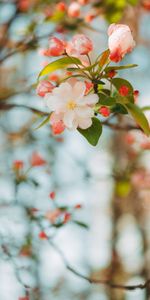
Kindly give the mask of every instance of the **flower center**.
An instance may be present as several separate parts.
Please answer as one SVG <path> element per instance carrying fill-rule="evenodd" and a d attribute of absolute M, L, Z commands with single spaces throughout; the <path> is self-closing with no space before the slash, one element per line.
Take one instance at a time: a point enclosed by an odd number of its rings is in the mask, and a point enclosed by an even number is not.
<path fill-rule="evenodd" d="M 74 110 L 77 105 L 74 100 L 69 100 L 67 104 L 67 108 L 70 110 Z"/>

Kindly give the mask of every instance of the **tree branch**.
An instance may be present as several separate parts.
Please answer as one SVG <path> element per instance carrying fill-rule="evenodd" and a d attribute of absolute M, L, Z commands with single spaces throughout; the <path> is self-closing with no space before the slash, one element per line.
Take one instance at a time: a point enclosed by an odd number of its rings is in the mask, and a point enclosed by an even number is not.
<path fill-rule="evenodd" d="M 10 104 L 2 102 L 1 104 L 0 102 L 0 110 L 6 110 L 6 111 L 13 108 L 23 108 L 32 111 L 34 113 L 40 114 L 40 115 L 44 116 L 48 116 L 48 113 L 46 112 L 44 112 L 35 108 L 21 104 L 16 104 L 14 103 Z M 138 126 L 136 126 L 128 124 L 124 126 L 120 126 L 119 124 L 114 124 L 109 122 L 109 120 L 105 120 L 107 121 L 102 121 L 101 124 L 110 128 L 113 130 L 120 130 L 125 131 L 134 130 L 138 130 L 142 131 L 142 129 Z"/>
<path fill-rule="evenodd" d="M 126 290 L 131 291 L 138 289 L 142 289 L 142 290 L 150 286 L 150 279 L 149 279 L 144 283 L 142 285 L 142 283 L 134 285 L 126 285 L 122 284 L 114 283 L 106 279 L 96 279 L 91 277 L 91 278 L 87 276 L 82 274 L 78 271 L 71 267 L 63 253 L 60 248 L 49 239 L 49 242 L 50 244 L 60 256 L 63 261 L 64 264 L 67 269 L 75 275 L 87 281 L 91 284 L 95 284 L 106 285 L 110 287 L 111 288 Z"/>

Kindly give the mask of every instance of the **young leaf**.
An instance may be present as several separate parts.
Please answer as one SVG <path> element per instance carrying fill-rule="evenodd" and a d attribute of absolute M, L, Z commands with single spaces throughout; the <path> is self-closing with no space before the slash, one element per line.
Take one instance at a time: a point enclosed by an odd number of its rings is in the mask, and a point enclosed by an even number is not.
<path fill-rule="evenodd" d="M 111 106 L 115 104 L 116 102 L 115 98 L 114 98 L 102 93 L 99 93 L 98 96 L 99 96 L 99 100 L 98 104 L 109 106 Z"/>
<path fill-rule="evenodd" d="M 128 114 L 128 112 L 126 108 L 122 105 L 118 103 L 114 105 L 111 109 L 112 112 L 117 113 L 124 114 Z"/>
<path fill-rule="evenodd" d="M 50 118 L 50 114 L 34 129 L 35 130 L 40 129 L 40 128 L 49 122 Z"/>
<path fill-rule="evenodd" d="M 91 145 L 96 146 L 102 133 L 102 127 L 101 123 L 97 118 L 93 118 L 93 121 L 91 127 L 88 128 L 84 130 L 80 128 L 78 128 L 78 130 L 87 140 Z"/>
<path fill-rule="evenodd" d="M 52 62 L 45 67 L 44 68 L 40 73 L 38 77 L 38 79 L 42 76 L 44 76 L 59 69 L 61 69 L 65 68 L 69 65 L 74 64 L 81 65 L 81 61 L 77 58 L 73 57 L 63 57 L 61 58 L 56 60 Z"/>
<path fill-rule="evenodd" d="M 129 103 L 125 105 L 125 106 L 130 114 L 131 114 L 137 123 L 143 130 L 148 137 L 150 134 L 150 129 L 149 124 L 145 116 L 142 111 L 139 107 L 132 103 Z"/>
<path fill-rule="evenodd" d="M 112 70 L 117 70 L 115 71 L 120 70 L 127 69 L 136 67 L 139 65 L 135 64 L 128 64 L 130 65 L 120 66 L 110 66 L 105 69 L 105 72 L 108 72 Z"/>
<path fill-rule="evenodd" d="M 86 229 L 89 229 L 89 226 L 86 224 L 82 222 L 75 220 L 73 220 L 73 224 L 74 223 L 77 225 Z"/>
<path fill-rule="evenodd" d="M 107 50 L 103 52 L 100 58 L 99 62 L 99 66 L 102 68 L 108 61 L 109 56 L 110 52 L 108 48 Z"/>

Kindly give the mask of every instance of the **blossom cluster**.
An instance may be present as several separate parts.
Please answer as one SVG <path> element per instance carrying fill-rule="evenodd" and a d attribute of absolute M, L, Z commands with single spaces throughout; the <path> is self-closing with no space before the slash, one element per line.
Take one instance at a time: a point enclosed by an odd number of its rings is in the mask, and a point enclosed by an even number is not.
<path fill-rule="evenodd" d="M 119 105 L 134 117 L 136 121 L 140 119 L 133 111 L 137 108 L 133 106 L 137 99 L 138 91 L 133 89 L 132 85 L 126 80 L 119 78 L 114 78 L 117 74 L 118 70 L 134 67 L 136 65 L 122 66 L 113 66 L 109 63 L 113 62 L 117 63 L 121 61 L 125 55 L 131 52 L 135 46 L 135 42 L 130 28 L 124 24 L 111 24 L 108 29 L 108 49 L 99 56 L 92 64 L 90 55 L 94 48 L 92 40 L 83 34 L 76 34 L 71 40 L 67 41 L 62 40 L 57 37 L 51 37 L 47 48 L 42 50 L 42 55 L 49 57 L 62 57 L 45 66 L 38 77 L 47 76 L 37 84 L 37 94 L 44 98 L 44 102 L 50 110 L 50 122 L 53 134 L 60 134 L 66 129 L 73 130 L 78 129 L 83 135 L 88 133 L 84 131 L 93 127 L 94 117 L 101 115 L 106 118 L 117 109 Z M 66 73 L 64 77 L 60 78 L 52 71 L 63 69 Z M 146 134 L 149 131 L 147 121 L 143 121 L 146 125 Z M 108 83 L 105 83 L 106 79 L 111 85 L 108 89 Z M 145 125 L 139 124 L 144 131 Z M 112 89 L 112 85 L 116 90 Z M 145 116 L 141 113 L 143 118 Z"/>

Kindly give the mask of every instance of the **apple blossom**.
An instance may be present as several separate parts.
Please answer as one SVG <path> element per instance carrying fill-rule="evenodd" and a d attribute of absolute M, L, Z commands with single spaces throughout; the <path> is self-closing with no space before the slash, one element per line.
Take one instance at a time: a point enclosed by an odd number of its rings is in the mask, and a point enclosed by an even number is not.
<path fill-rule="evenodd" d="M 52 93 L 50 93 L 46 94 L 45 98 L 47 103 L 47 105 L 51 111 L 55 112 L 54 116 L 58 117 L 58 120 L 62 121 L 66 127 L 67 128 L 72 130 L 75 129 L 79 128 L 86 129 L 92 125 L 92 118 L 94 115 L 94 111 L 93 107 L 98 101 L 98 95 L 94 94 L 92 94 L 85 96 L 86 86 L 84 82 L 75 81 L 77 82 L 72 86 L 69 82 L 61 83 L 60 86 L 53 89 Z"/>
<path fill-rule="evenodd" d="M 71 3 L 68 8 L 68 16 L 74 18 L 78 18 L 80 15 L 80 4 L 74 1 L 74 2 Z"/>
<path fill-rule="evenodd" d="M 31 157 L 30 163 L 32 167 L 38 166 L 42 166 L 46 164 L 46 162 L 41 155 L 37 152 L 33 152 L 33 153 Z"/>
<path fill-rule="evenodd" d="M 132 35 L 130 28 L 126 25 L 122 24 L 111 24 L 108 29 L 108 37 L 109 35 L 108 44 L 110 52 L 110 59 L 115 62 L 119 62 L 125 55 L 126 54 L 132 51 L 132 50 L 135 46 L 135 42 Z"/>
<path fill-rule="evenodd" d="M 67 42 L 66 51 L 68 55 L 86 55 L 93 50 L 93 44 L 91 40 L 86 36 L 83 34 L 76 34 L 73 38 L 68 44 Z"/>
<path fill-rule="evenodd" d="M 54 87 L 54 86 L 51 82 L 47 80 L 43 80 L 42 82 L 41 80 L 36 89 L 36 93 L 41 97 L 44 97 L 46 93 L 50 93 Z"/>
<path fill-rule="evenodd" d="M 62 213 L 60 209 L 58 208 L 54 209 L 56 210 L 51 211 L 47 211 L 46 216 L 45 214 L 46 219 L 52 223 L 53 225 L 57 220 L 59 216 L 60 218 L 60 216 Z"/>
<path fill-rule="evenodd" d="M 52 37 L 51 39 L 50 37 L 49 43 L 49 47 L 47 51 L 47 55 L 50 56 L 60 56 L 64 54 L 65 50 L 65 45 L 64 41 L 61 40 L 56 37 Z"/>

